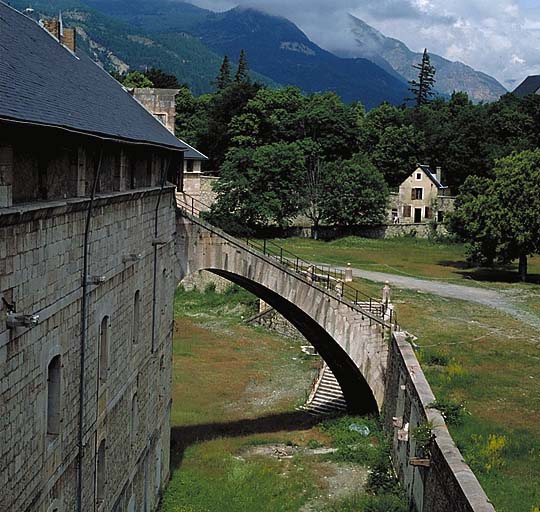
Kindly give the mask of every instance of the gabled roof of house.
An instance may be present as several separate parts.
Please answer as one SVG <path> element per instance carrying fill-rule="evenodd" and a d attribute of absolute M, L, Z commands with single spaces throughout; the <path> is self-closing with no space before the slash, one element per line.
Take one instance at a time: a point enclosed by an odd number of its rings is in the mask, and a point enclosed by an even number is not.
<path fill-rule="evenodd" d="M 513 95 L 514 94 L 520 97 L 524 97 L 528 95 L 537 93 L 540 89 L 540 75 L 530 75 L 513 91 Z"/>
<path fill-rule="evenodd" d="M 112 77 L 81 51 L 77 50 L 76 55 L 62 45 L 36 22 L 0 1 L 0 121 L 16 122 L 70 130 L 79 133 L 123 141 L 154 145 L 181 151 L 187 148 L 157 120 L 151 115 Z"/>
<path fill-rule="evenodd" d="M 430 166 L 425 164 L 418 164 L 418 167 L 422 169 L 431 181 L 440 189 L 445 189 L 449 187 L 443 185 L 439 180 L 437 177 L 436 173 L 432 170 Z"/>

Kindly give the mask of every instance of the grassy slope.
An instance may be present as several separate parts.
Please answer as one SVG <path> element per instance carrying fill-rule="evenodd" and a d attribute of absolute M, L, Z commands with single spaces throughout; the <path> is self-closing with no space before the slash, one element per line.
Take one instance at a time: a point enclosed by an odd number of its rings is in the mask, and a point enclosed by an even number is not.
<path fill-rule="evenodd" d="M 393 294 L 401 326 L 418 337 L 417 344 L 424 348 L 418 353 L 437 398 L 465 401 L 471 414 L 466 416 L 462 425 L 451 427 L 452 433 L 499 512 L 529 512 L 540 505 L 540 338 L 534 329 L 494 309 L 460 301 L 441 298 L 408 290 L 394 289 Z M 286 240 L 285 247 L 307 258 L 342 264 L 349 262 L 360 268 L 447 280 L 472 284 L 463 277 L 464 253 L 460 245 L 434 244 L 428 241 L 408 239 L 390 240 L 370 240 L 351 238 L 328 243 L 299 239 Z M 484 281 L 482 285 L 510 291 L 523 299 L 525 309 L 540 313 L 540 289 L 539 285 Z M 362 281 L 362 288 L 376 296 L 380 295 L 381 285 Z M 530 265 L 533 272 L 540 271 L 540 259 L 534 258 Z M 494 278 L 508 278 L 506 271 L 492 273 Z M 483 271 L 483 279 L 490 275 Z"/>
<path fill-rule="evenodd" d="M 385 439 L 378 421 L 372 418 L 345 417 L 320 424 L 310 416 L 294 411 L 295 405 L 303 403 L 314 375 L 315 359 L 300 355 L 299 342 L 269 334 L 266 330 L 244 327 L 242 320 L 255 304 L 252 296 L 236 288 L 224 294 L 178 291 L 175 304 L 175 334 L 173 356 L 172 459 L 172 479 L 164 495 L 162 512 L 296 512 L 309 502 L 305 511 L 334 512 L 356 512 L 379 510 L 405 512 L 407 504 L 399 498 L 400 491 L 379 471 L 370 486 L 375 495 L 366 494 L 367 465 L 385 468 L 388 463 Z M 292 457 L 280 458 L 272 455 L 275 444 L 298 450 Z M 308 450 L 330 445 L 336 448 L 335 453 L 324 455 L 307 454 Z M 353 422 L 369 426 L 370 436 L 360 435 L 349 428 Z M 260 448 L 266 449 L 270 456 L 251 452 Z"/>
<path fill-rule="evenodd" d="M 165 495 L 162 510 L 166 512 L 209 511 L 238 512 L 244 510 L 293 512 L 314 495 L 317 478 L 310 462 L 298 458 L 283 463 L 276 459 L 259 457 L 247 460 L 238 455 L 249 445 L 268 442 L 286 442 L 304 444 L 313 438 L 323 442 L 327 436 L 300 426 L 291 427 L 289 414 L 303 399 L 313 377 L 312 360 L 298 359 L 298 343 L 241 325 L 240 318 L 251 299 L 246 293 L 219 295 L 213 293 L 179 292 L 175 305 L 176 321 L 173 361 L 173 406 L 171 415 L 173 440 L 172 457 L 173 470 L 181 464 L 181 470 L 175 471 Z M 241 435 L 242 429 L 256 433 Z"/>

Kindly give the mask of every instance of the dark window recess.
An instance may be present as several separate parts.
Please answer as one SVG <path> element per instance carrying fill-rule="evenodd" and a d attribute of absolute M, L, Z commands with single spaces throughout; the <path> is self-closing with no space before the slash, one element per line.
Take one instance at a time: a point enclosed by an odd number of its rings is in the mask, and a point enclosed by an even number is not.
<path fill-rule="evenodd" d="M 193 160 L 186 160 L 186 172 L 193 172 L 194 167 L 194 163 Z"/>
<path fill-rule="evenodd" d="M 442 211 L 438 211 L 437 214 L 437 218 L 438 222 L 443 222 L 444 220 L 444 212 Z"/>
<path fill-rule="evenodd" d="M 430 207 L 426 207 L 425 210 L 425 216 L 427 219 L 431 219 L 432 217 L 432 209 Z"/>
<path fill-rule="evenodd" d="M 61 360 L 60 356 L 56 356 L 49 362 L 47 377 L 47 434 L 50 436 L 55 436 L 60 433 L 61 419 Z"/>
<path fill-rule="evenodd" d="M 413 188 L 411 191 L 411 199 L 414 200 L 422 200 L 423 198 L 423 189 L 421 188 Z"/>
<path fill-rule="evenodd" d="M 403 207 L 403 217 L 410 218 L 411 216 L 411 206 L 409 205 L 407 205 Z"/>

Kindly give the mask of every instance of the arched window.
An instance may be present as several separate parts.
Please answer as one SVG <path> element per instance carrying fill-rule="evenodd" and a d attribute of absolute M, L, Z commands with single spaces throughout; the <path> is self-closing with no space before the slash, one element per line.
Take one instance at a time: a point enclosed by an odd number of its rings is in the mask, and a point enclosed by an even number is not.
<path fill-rule="evenodd" d="M 135 293 L 133 307 L 133 318 L 132 329 L 133 331 L 132 336 L 132 340 L 135 345 L 138 341 L 139 337 L 140 321 L 140 292 L 138 289 Z"/>
<path fill-rule="evenodd" d="M 97 500 L 98 504 L 102 503 L 104 499 L 105 493 L 105 485 L 106 481 L 105 476 L 106 467 L 105 454 L 105 439 L 102 439 L 99 445 L 97 456 L 96 486 Z"/>
<path fill-rule="evenodd" d="M 102 319 L 100 327 L 99 348 L 99 379 L 100 383 L 104 383 L 107 379 L 108 368 L 109 334 L 109 318 L 110 317 L 106 316 Z"/>
<path fill-rule="evenodd" d="M 60 433 L 61 419 L 61 359 L 60 355 L 56 355 L 49 363 L 47 373 L 47 434 L 50 436 L 56 436 Z"/>
<path fill-rule="evenodd" d="M 130 437 L 131 442 L 132 446 L 135 443 L 138 432 L 139 424 L 139 416 L 138 405 L 137 394 L 135 393 L 132 398 L 131 409 Z"/>
<path fill-rule="evenodd" d="M 167 310 L 167 270 L 163 269 L 162 273 L 161 284 L 161 314 L 165 314 Z"/>

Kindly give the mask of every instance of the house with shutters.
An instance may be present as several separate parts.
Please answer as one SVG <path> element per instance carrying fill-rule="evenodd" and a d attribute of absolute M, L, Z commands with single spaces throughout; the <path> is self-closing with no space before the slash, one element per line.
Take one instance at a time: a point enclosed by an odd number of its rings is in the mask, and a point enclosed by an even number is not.
<path fill-rule="evenodd" d="M 441 168 L 437 167 L 434 172 L 429 165 L 418 164 L 414 172 L 402 182 L 397 193 L 391 202 L 390 222 L 394 224 L 417 224 L 431 222 L 443 222 L 446 212 L 453 210 L 454 200 L 449 188 L 443 184 Z"/>

